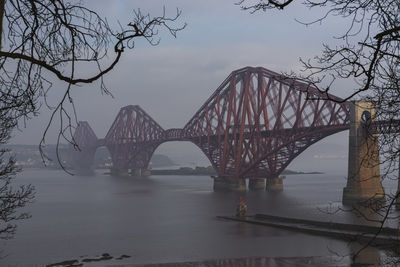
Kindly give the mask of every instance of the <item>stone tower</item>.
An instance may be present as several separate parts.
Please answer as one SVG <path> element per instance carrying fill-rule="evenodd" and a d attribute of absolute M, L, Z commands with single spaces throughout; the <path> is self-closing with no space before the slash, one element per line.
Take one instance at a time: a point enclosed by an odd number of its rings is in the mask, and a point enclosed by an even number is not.
<path fill-rule="evenodd" d="M 375 121 L 375 106 L 373 102 L 361 101 L 355 101 L 351 103 L 350 112 L 349 150 L 348 159 L 348 170 L 347 185 L 343 191 L 343 204 L 350 204 L 367 200 L 381 200 L 385 198 L 384 188 L 382 187 L 380 175 L 379 148 L 378 139 L 377 135 L 372 135 L 368 133 L 365 126 Z"/>

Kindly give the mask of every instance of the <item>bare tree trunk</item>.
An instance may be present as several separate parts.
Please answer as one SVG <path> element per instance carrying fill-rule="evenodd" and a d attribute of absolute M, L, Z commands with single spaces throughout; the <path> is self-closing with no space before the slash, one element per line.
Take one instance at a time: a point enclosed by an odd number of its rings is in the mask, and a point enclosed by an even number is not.
<path fill-rule="evenodd" d="M 0 49 L 1 51 L 2 43 L 2 34 L 3 24 L 3 20 L 5 5 L 5 1 L 7 0 L 0 0 Z"/>

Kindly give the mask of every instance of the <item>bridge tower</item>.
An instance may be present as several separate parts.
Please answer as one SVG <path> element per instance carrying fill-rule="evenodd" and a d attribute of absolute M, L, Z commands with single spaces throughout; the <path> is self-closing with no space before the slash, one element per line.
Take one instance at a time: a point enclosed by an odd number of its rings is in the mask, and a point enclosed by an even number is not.
<path fill-rule="evenodd" d="M 156 122 L 142 109 L 137 105 L 130 105 L 122 108 L 121 109 L 107 134 L 105 138 L 105 144 L 110 152 L 112 158 L 113 166 L 111 173 L 117 175 L 124 175 L 145 176 L 149 175 L 148 165 L 155 149 L 162 143 L 164 135 L 164 129 Z"/>
<path fill-rule="evenodd" d="M 373 102 L 361 101 L 353 101 L 350 107 L 350 122 L 349 141 L 348 170 L 347 185 L 343 191 L 343 197 L 342 202 L 345 204 L 350 204 L 362 201 L 371 200 L 380 200 L 384 199 L 385 192 L 381 183 L 378 140 L 378 135 L 368 133 L 367 127 L 375 120 L 375 106 Z"/>
<path fill-rule="evenodd" d="M 78 146 L 75 148 L 71 146 L 69 155 L 70 159 L 70 163 L 75 170 L 79 173 L 90 173 L 94 170 L 92 170 L 94 158 L 98 143 L 98 139 L 94 132 L 87 121 L 80 121 L 77 127 L 73 136 L 73 139 Z"/>

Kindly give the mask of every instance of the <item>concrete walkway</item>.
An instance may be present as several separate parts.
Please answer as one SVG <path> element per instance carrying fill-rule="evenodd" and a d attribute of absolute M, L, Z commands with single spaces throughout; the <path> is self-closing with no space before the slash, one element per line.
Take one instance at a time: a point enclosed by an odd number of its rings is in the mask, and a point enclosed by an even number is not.
<path fill-rule="evenodd" d="M 243 217 L 225 216 L 218 216 L 218 218 L 226 220 L 237 221 L 248 223 L 280 228 L 282 229 L 298 231 L 310 234 L 326 236 L 334 238 L 343 239 L 351 241 L 366 242 L 371 242 L 371 245 L 387 247 L 387 248 L 400 247 L 400 229 L 384 227 L 368 226 L 351 224 L 347 224 L 331 222 L 326 222 L 292 218 L 275 216 L 263 214 L 255 214 L 257 215 Z"/>

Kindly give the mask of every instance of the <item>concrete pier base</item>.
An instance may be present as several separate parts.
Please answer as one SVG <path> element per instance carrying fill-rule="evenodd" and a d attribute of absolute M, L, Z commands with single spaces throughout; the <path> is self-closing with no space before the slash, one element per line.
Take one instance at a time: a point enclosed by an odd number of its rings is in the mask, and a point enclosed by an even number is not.
<path fill-rule="evenodd" d="M 343 194 L 342 203 L 346 205 L 349 205 L 363 202 L 368 201 L 374 201 L 381 202 L 385 201 L 385 193 L 383 188 L 380 189 L 379 187 L 375 186 L 371 186 L 367 187 L 366 185 L 362 185 L 360 186 L 352 187 L 348 187 L 348 186 L 343 189 Z"/>
<path fill-rule="evenodd" d="M 283 191 L 283 177 L 275 177 L 271 178 L 267 178 L 266 181 L 266 191 L 273 192 L 278 192 Z"/>
<path fill-rule="evenodd" d="M 151 175 L 151 170 L 149 169 L 141 169 L 141 176 L 143 177 L 147 177 Z"/>
<path fill-rule="evenodd" d="M 380 170 L 378 139 L 375 135 L 368 134 L 365 129 L 364 124 L 370 123 L 375 120 L 375 108 L 373 102 L 355 101 L 350 106 L 350 124 L 349 141 L 348 172 L 347 185 L 343 190 L 343 195 L 342 202 L 346 205 L 350 205 L 358 202 L 369 201 L 383 201 L 385 198 L 385 194 L 384 189 L 381 183 Z M 362 117 L 368 120 L 368 122 L 363 122 Z"/>
<path fill-rule="evenodd" d="M 259 178 L 255 178 L 253 179 L 249 179 L 249 181 L 248 186 L 249 190 L 255 191 L 260 190 L 264 190 L 265 186 L 265 179 Z"/>
<path fill-rule="evenodd" d="M 141 175 L 141 169 L 131 169 L 131 175 L 135 177 L 140 177 Z"/>
<path fill-rule="evenodd" d="M 213 188 L 215 192 L 222 191 L 246 191 L 246 184 L 245 179 L 230 178 L 224 177 L 214 177 L 214 183 Z"/>

